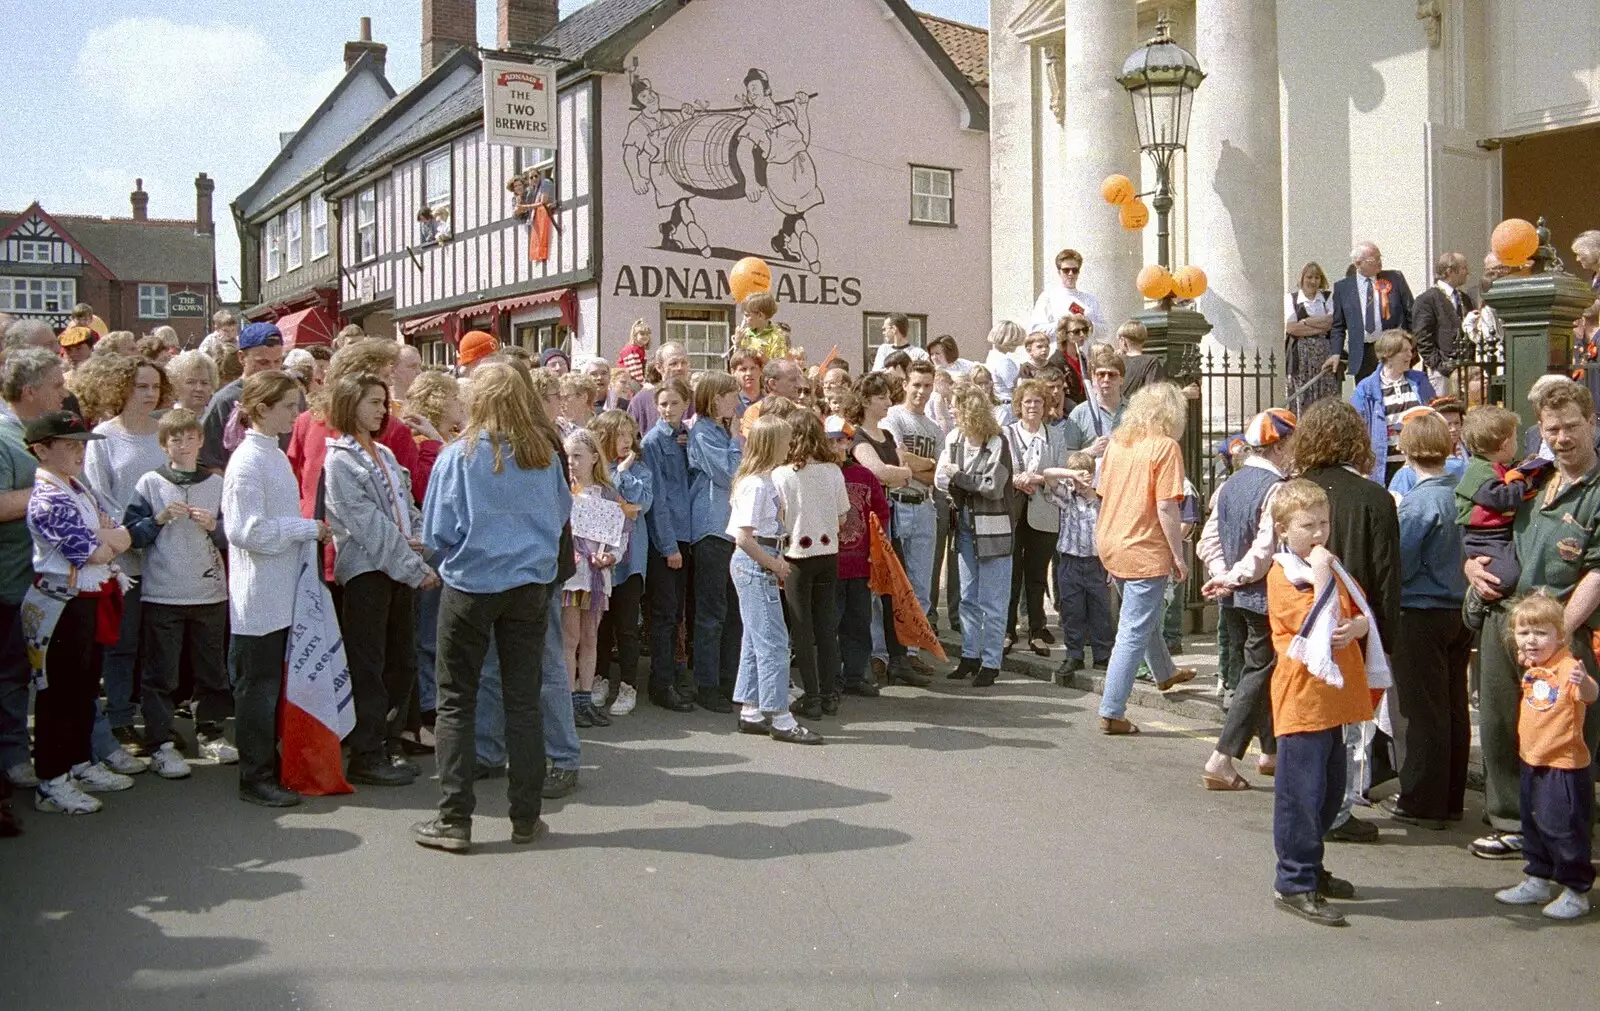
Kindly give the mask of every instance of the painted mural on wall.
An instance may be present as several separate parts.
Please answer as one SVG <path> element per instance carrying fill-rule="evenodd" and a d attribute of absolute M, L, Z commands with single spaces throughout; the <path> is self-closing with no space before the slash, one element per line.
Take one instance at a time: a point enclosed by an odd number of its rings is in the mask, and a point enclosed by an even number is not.
<path fill-rule="evenodd" d="M 826 203 L 811 153 L 812 129 L 809 105 L 817 93 L 800 90 L 790 99 L 776 99 L 768 72 L 752 67 L 743 78 L 744 89 L 731 106 L 713 108 L 707 100 L 686 101 L 669 110 L 649 79 L 639 74 L 637 57 L 630 73 L 633 116 L 622 139 L 622 161 L 637 196 L 652 196 L 659 215 L 660 250 L 733 260 L 753 254 L 791 264 L 819 275 L 823 269 L 819 242 L 809 226 L 808 214 Z M 741 234 L 708 234 L 694 213 L 698 201 L 745 201 L 759 209 L 756 214 L 738 216 L 746 224 Z M 761 232 L 773 228 L 762 248 Z"/>

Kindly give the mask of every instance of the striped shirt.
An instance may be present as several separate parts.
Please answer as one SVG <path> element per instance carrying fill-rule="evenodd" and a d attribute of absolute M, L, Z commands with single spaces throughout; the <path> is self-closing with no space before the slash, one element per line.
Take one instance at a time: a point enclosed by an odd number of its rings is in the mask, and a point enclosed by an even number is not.
<path fill-rule="evenodd" d="M 1060 525 L 1057 543 L 1057 551 L 1062 554 L 1080 557 L 1097 557 L 1095 534 L 1098 517 L 1098 500 L 1089 498 L 1062 484 L 1050 484 L 1048 497 L 1060 507 Z"/>
<path fill-rule="evenodd" d="M 1384 408 L 1388 430 L 1388 461 L 1401 461 L 1405 458 L 1397 446 L 1400 432 L 1400 418 L 1407 410 L 1420 404 L 1419 396 L 1409 378 L 1403 376 L 1395 382 L 1381 381 Z"/>

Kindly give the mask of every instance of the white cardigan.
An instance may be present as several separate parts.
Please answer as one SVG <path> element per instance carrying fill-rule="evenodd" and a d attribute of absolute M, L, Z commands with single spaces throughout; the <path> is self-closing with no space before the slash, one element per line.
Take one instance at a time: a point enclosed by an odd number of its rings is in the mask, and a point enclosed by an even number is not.
<path fill-rule="evenodd" d="M 288 627 L 291 623 L 297 578 L 307 554 L 303 546 L 317 539 L 317 522 L 300 516 L 299 487 L 285 454 L 278 447 L 277 440 L 250 429 L 230 459 L 225 472 L 221 508 L 229 549 L 229 599 L 232 634 L 262 636 Z"/>

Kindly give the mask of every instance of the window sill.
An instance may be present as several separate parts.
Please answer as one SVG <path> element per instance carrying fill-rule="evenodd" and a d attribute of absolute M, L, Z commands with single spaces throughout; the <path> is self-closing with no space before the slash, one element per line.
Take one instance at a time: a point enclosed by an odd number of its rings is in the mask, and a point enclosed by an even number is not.
<path fill-rule="evenodd" d="M 946 222 L 926 221 L 913 218 L 908 220 L 908 224 L 913 226 L 939 228 L 946 228 L 953 229 L 959 226 L 953 222 Z"/>

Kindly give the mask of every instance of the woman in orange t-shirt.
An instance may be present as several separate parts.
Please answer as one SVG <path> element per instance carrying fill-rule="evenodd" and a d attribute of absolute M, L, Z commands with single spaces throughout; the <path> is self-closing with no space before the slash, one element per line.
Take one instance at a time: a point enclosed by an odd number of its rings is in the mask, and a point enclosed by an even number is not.
<path fill-rule="evenodd" d="M 1183 434 L 1187 407 L 1181 392 L 1172 383 L 1157 383 L 1141 389 L 1129 401 L 1104 455 L 1097 488 L 1101 501 L 1096 537 L 1101 562 L 1118 584 L 1122 596 L 1117 635 L 1110 658 L 1100 710 L 1100 729 L 1107 734 L 1135 734 L 1138 728 L 1123 716 L 1140 659 L 1147 659 L 1161 691 L 1183 681 L 1160 634 L 1162 605 L 1168 581 L 1186 579 L 1179 507 L 1185 493 L 1181 448 L 1176 440 Z"/>

